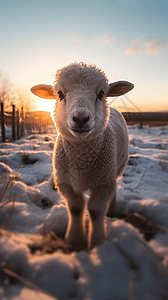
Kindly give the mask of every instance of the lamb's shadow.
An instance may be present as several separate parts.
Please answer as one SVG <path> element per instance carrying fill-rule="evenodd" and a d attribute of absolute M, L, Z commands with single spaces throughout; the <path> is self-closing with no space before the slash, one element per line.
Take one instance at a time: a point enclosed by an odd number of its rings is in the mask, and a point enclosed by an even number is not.
<path fill-rule="evenodd" d="M 135 228 L 143 235 L 144 239 L 148 242 L 152 239 L 153 239 L 160 229 L 153 223 L 144 216 L 143 215 L 136 212 L 132 212 L 134 213 L 122 214 L 117 213 L 116 212 L 115 217 L 126 222 L 130 224 Z"/>

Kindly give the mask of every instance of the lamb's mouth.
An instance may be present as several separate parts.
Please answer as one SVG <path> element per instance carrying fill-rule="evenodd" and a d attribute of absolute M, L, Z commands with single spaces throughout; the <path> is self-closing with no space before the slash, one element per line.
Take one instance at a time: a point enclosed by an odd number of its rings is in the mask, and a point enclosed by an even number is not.
<path fill-rule="evenodd" d="M 89 129 L 90 130 L 86 129 L 88 130 L 84 129 L 75 129 L 69 128 L 73 131 L 79 133 L 89 132 L 91 130 Z"/>
<path fill-rule="evenodd" d="M 72 128 L 68 126 L 68 127 L 73 135 L 76 137 L 86 137 L 90 135 L 93 130 L 93 128 L 89 129 L 84 129 L 80 128 L 82 129 L 78 128 L 80 129 Z"/>

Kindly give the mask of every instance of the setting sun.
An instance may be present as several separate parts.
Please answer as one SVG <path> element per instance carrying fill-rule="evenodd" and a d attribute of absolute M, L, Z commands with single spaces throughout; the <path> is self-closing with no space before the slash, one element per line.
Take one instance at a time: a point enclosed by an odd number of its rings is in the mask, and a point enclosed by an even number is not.
<path fill-rule="evenodd" d="M 49 100 L 36 97 L 36 108 L 37 106 L 36 110 L 41 111 L 46 111 L 52 113 L 53 113 L 55 105 L 55 100 Z"/>

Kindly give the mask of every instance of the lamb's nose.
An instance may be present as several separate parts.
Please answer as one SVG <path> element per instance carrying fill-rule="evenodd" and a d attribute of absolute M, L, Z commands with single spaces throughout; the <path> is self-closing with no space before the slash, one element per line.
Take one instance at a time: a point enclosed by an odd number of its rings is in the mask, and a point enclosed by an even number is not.
<path fill-rule="evenodd" d="M 81 125 L 79 126 L 83 125 L 88 122 L 90 118 L 89 117 L 89 116 L 82 118 L 80 118 L 73 116 L 73 121 L 79 125 Z"/>

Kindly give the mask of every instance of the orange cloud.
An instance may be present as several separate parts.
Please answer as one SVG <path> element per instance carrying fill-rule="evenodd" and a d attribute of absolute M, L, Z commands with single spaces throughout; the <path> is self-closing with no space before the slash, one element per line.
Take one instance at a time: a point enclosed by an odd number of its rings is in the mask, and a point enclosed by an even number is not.
<path fill-rule="evenodd" d="M 84 41 L 82 37 L 79 35 L 73 35 L 72 38 L 75 42 L 82 43 Z"/>
<path fill-rule="evenodd" d="M 115 38 L 114 36 L 110 35 L 102 35 L 99 39 L 104 43 L 102 44 L 108 45 L 114 42 Z"/>
<path fill-rule="evenodd" d="M 161 53 L 163 49 L 167 46 L 168 46 L 168 42 L 166 41 L 162 41 L 161 39 L 157 38 L 150 38 L 144 37 L 146 38 L 138 39 L 135 41 L 133 46 L 127 50 L 127 53 L 130 54 L 135 54 L 139 53 L 146 54 L 157 54 Z"/>

